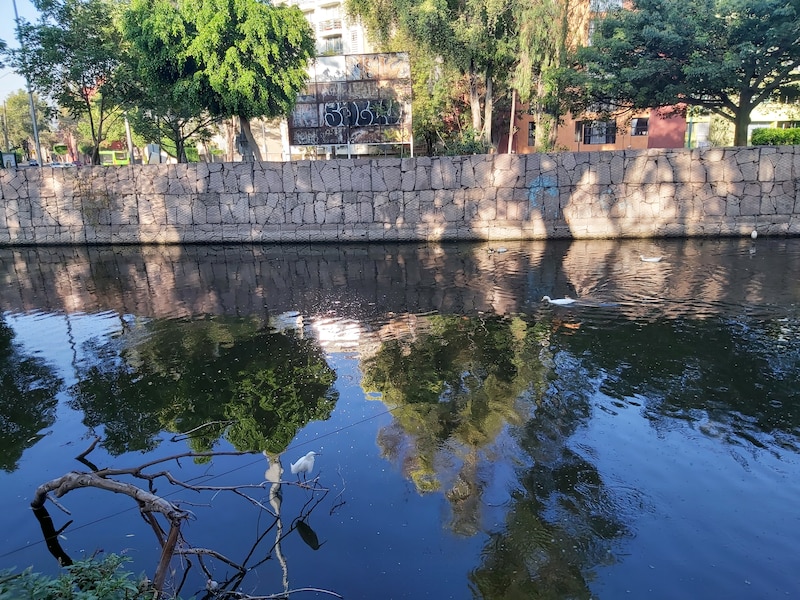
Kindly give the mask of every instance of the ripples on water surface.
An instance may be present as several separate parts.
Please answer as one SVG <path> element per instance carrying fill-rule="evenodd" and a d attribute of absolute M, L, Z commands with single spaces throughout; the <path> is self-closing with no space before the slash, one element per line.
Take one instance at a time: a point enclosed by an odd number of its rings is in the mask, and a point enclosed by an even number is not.
<path fill-rule="evenodd" d="M 288 464 L 310 450 L 320 451 L 314 474 L 328 494 L 285 485 L 279 508 L 282 529 L 270 528 L 275 518 L 238 496 L 178 493 L 162 482 L 157 490 L 174 501 L 190 499 L 196 518 L 183 528 L 188 544 L 210 548 L 255 567 L 234 584 L 240 592 L 268 594 L 306 586 L 329 590 L 351 598 L 783 598 L 797 595 L 800 404 L 800 239 L 459 244 L 455 245 L 58 248 L 0 249 L 2 319 L 0 323 L 0 403 L 2 567 L 19 566 L 54 573 L 57 567 L 27 506 L 39 483 L 88 466 L 75 460 L 97 434 L 102 442 L 88 457 L 97 467 L 123 467 L 190 450 L 252 450 L 256 454 L 169 465 L 181 477 L 216 485 L 257 484 L 278 474 L 292 482 Z M 49 505 L 57 528 L 72 520 L 59 541 L 73 559 L 101 550 L 128 554 L 133 570 L 153 574 L 159 550 L 152 532 L 125 497 L 83 488 L 61 498 L 71 517 Z M 181 595 L 203 597 L 205 578 L 194 558 Z M 206 558 L 212 577 L 223 583 L 234 574 L 228 565 Z M 568 308 L 542 303 L 543 295 L 578 299 Z M 267 487 L 249 493 L 265 505 L 270 501 Z M 175 559 L 176 586 L 188 562 Z"/>

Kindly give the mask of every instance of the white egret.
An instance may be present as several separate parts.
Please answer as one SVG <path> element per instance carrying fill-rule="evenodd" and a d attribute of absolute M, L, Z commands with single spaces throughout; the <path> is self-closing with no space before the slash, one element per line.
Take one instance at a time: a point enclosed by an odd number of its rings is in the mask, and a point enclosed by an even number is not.
<path fill-rule="evenodd" d="M 754 229 L 751 233 L 751 238 L 755 240 L 756 239 L 758 235 L 757 230 Z"/>
<path fill-rule="evenodd" d="M 314 466 L 315 456 L 321 454 L 311 451 L 290 465 L 291 474 L 297 474 L 299 480 L 299 474 L 302 473 L 305 480 L 306 474 L 311 472 Z"/>
<path fill-rule="evenodd" d="M 563 306 L 572 304 L 576 302 L 576 300 L 567 296 L 563 298 L 552 299 L 546 295 L 542 297 L 542 301 L 545 301 L 551 304 Z"/>

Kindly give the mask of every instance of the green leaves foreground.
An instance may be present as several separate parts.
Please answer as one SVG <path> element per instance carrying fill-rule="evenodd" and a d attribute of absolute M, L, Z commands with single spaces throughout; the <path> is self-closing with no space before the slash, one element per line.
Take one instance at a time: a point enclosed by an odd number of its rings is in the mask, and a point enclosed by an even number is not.
<path fill-rule="evenodd" d="M 147 579 L 142 576 L 137 582 L 132 573 L 122 570 L 122 565 L 131 559 L 111 554 L 99 559 L 94 557 L 79 561 L 65 568 L 64 572 L 55 578 L 32 572 L 31 568 L 18 573 L 8 570 L 0 572 L 0 600 L 16 600 L 23 598 L 34 600 L 133 600 L 152 596 Z"/>

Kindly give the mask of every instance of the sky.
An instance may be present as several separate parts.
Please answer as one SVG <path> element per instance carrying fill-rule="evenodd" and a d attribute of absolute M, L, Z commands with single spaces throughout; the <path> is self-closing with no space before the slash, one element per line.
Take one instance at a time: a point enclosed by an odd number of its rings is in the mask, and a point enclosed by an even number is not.
<path fill-rule="evenodd" d="M 0 20 L 0 39 L 4 40 L 9 47 L 14 48 L 18 47 L 15 29 L 13 0 L 0 0 L 0 12 L 3 16 Z M 0 100 L 5 99 L 9 94 L 21 89 L 26 90 L 26 84 L 24 79 L 16 74 L 9 66 L 0 69 Z M 16 0 L 16 5 L 20 18 L 30 21 L 34 21 L 38 13 L 30 0 Z"/>

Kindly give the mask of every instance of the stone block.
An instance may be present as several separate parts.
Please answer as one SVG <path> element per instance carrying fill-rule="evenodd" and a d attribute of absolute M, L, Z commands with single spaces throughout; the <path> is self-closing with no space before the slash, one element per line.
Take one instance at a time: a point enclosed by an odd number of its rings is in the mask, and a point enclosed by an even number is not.
<path fill-rule="evenodd" d="M 414 190 L 419 192 L 424 191 L 432 191 L 431 182 L 431 176 L 430 167 L 421 167 L 417 170 L 416 174 Z"/>
<path fill-rule="evenodd" d="M 309 161 L 301 161 L 296 163 L 295 172 L 295 189 L 299 192 L 309 192 L 313 191 L 311 176 L 311 167 Z"/>
<path fill-rule="evenodd" d="M 371 223 L 376 219 L 373 211 L 373 203 L 371 199 L 360 195 L 358 205 L 358 221 L 362 223 Z"/>
<path fill-rule="evenodd" d="M 774 181 L 779 182 L 789 181 L 794 179 L 793 161 L 794 159 L 793 154 L 788 152 L 781 148 L 779 153 L 775 157 L 773 176 Z"/>
<path fill-rule="evenodd" d="M 311 161 L 310 166 L 311 190 L 315 192 L 322 192 L 326 191 L 326 185 L 322 175 L 325 164 L 330 161 Z"/>
<path fill-rule="evenodd" d="M 412 170 L 402 172 L 400 188 L 404 192 L 410 192 L 415 190 L 416 184 L 416 171 L 410 171 Z"/>
<path fill-rule="evenodd" d="M 361 165 L 354 166 L 351 172 L 351 183 L 353 191 L 372 191 L 372 181 L 370 165 L 368 164 L 363 164 Z"/>
<path fill-rule="evenodd" d="M 236 168 L 236 166 L 228 166 L 222 171 L 223 185 L 223 192 L 234 194 L 239 193 L 239 180 Z M 233 163 L 235 165 L 242 163 Z"/>
<path fill-rule="evenodd" d="M 281 188 L 274 191 L 282 191 L 286 193 L 293 193 L 297 191 L 296 182 L 296 163 L 287 162 L 282 164 L 281 184 Z"/>
<path fill-rule="evenodd" d="M 207 188 L 209 192 L 217 193 L 221 193 L 225 191 L 223 179 L 223 175 L 221 171 L 214 171 L 209 174 L 209 179 Z M 156 189 L 156 187 L 154 184 L 153 189 L 154 193 L 163 193 Z"/>
<path fill-rule="evenodd" d="M 343 189 L 340 178 L 340 171 L 335 162 L 325 161 L 320 174 L 324 187 L 324 191 L 333 192 L 343 191 Z"/>

